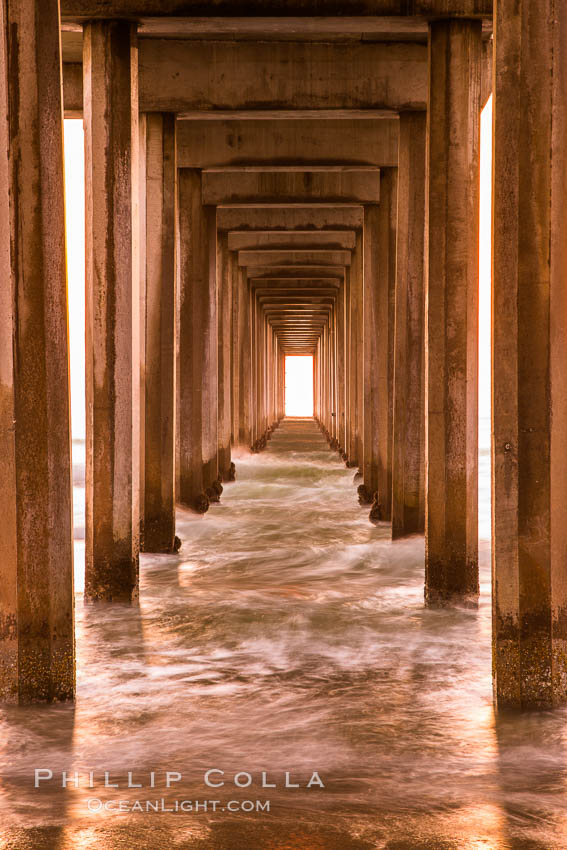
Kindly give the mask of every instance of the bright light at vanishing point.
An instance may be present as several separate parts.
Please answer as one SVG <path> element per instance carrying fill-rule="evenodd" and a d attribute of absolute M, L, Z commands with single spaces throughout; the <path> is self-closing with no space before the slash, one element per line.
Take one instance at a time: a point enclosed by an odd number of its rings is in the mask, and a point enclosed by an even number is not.
<path fill-rule="evenodd" d="M 298 356 L 285 356 L 285 416 L 313 417 L 313 356 Z"/>

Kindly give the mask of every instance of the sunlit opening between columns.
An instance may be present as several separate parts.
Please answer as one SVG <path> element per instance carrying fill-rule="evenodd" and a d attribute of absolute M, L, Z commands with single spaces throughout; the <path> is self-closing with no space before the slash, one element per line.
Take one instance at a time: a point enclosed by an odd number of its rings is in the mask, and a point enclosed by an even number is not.
<path fill-rule="evenodd" d="M 285 356 L 285 416 L 312 417 L 314 412 L 313 383 L 313 356 Z"/>

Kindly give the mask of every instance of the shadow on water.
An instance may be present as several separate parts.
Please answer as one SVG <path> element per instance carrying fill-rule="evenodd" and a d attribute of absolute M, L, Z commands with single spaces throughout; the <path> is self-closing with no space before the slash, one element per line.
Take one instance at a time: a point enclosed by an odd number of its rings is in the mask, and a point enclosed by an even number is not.
<path fill-rule="evenodd" d="M 497 745 L 497 764 L 500 802 L 505 818 L 506 846 L 513 850 L 558 850 L 566 846 L 567 826 L 567 766 L 565 748 L 565 726 L 567 711 L 561 710 L 529 714 L 503 714 L 497 716 L 495 726 Z"/>
<path fill-rule="evenodd" d="M 490 665 L 490 550 L 481 546 L 481 598 L 478 610 L 424 608 L 422 538 L 391 542 L 387 525 L 373 526 L 358 503 L 353 474 L 328 447 L 313 421 L 284 422 L 261 455 L 236 457 L 237 478 L 204 517 L 179 510 L 177 531 L 184 544 L 177 556 L 142 556 L 139 606 L 77 606 L 78 690 L 72 735 L 52 724 L 50 710 L 38 709 L 33 723 L 16 721 L 2 713 L 4 760 L 26 776 L 39 755 L 44 766 L 81 772 L 79 789 L 51 789 L 64 807 L 47 812 L 36 793 L 22 785 L 17 796 L 0 787 L 5 846 L 75 848 L 160 848 L 301 850 L 387 848 L 520 850 L 565 847 L 562 712 L 516 724 L 493 720 Z M 103 806 L 117 800 L 165 802 L 166 811 L 106 811 Z M 269 803 L 269 810 L 242 811 L 243 801 Z M 205 773 L 216 768 L 214 778 L 225 785 L 206 785 Z M 181 801 L 190 801 L 193 810 L 169 810 Z M 307 786 L 315 770 L 325 786 Z M 167 787 L 166 771 L 182 775 Z M 91 799 L 99 800 L 101 811 L 89 809 Z M 241 810 L 228 811 L 232 800 Z"/>

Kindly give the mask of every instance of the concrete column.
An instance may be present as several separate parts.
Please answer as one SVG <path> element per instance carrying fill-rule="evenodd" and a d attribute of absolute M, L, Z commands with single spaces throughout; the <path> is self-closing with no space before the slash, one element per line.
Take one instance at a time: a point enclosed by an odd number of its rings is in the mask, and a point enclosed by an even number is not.
<path fill-rule="evenodd" d="M 353 320 L 351 330 L 353 337 L 353 353 L 356 360 L 353 375 L 355 385 L 353 393 L 354 405 L 356 448 L 354 458 L 359 469 L 362 467 L 364 454 L 364 317 L 363 294 L 364 264 L 364 254 L 363 231 L 359 230 L 356 234 L 355 248 L 352 256 L 351 277 L 351 297 L 353 301 Z"/>
<path fill-rule="evenodd" d="M 140 345 L 138 374 L 139 382 L 138 410 L 139 420 L 139 439 L 138 443 L 139 457 L 139 503 L 140 507 L 139 528 L 139 541 L 140 551 L 143 550 L 144 531 L 145 479 L 146 401 L 146 376 L 145 372 L 146 362 L 146 297 L 147 293 L 146 278 L 147 269 L 146 236 L 147 217 L 146 212 L 146 185 L 147 181 L 146 166 L 146 138 L 147 132 L 146 113 L 142 112 L 138 117 L 138 136 L 139 140 L 138 151 L 138 257 L 139 279 L 138 289 L 139 293 L 139 341 Z"/>
<path fill-rule="evenodd" d="M 142 549 L 147 552 L 170 552 L 174 550 L 175 536 L 175 486 L 174 463 L 175 387 L 175 285 L 176 261 L 175 255 L 176 151 L 176 120 L 173 114 L 149 113 L 146 117 L 146 151 L 145 282 L 146 288 L 145 311 L 145 363 L 144 422 L 145 426 L 144 455 L 144 499 Z"/>
<path fill-rule="evenodd" d="M 218 303 L 218 453 L 219 473 L 223 481 L 233 480 L 234 475 L 231 469 L 231 354 L 232 341 L 231 337 L 232 319 L 232 291 L 234 259 L 228 249 L 228 235 L 225 231 L 217 234 Z"/>
<path fill-rule="evenodd" d="M 269 409 L 268 402 L 267 380 L 268 360 L 268 347 L 267 342 L 268 330 L 266 317 L 263 308 L 259 305 L 261 328 L 261 343 L 260 354 L 261 382 L 262 404 L 262 437 L 265 433 L 268 426 L 268 413 Z"/>
<path fill-rule="evenodd" d="M 239 336 L 239 330 L 240 312 L 242 308 L 241 301 L 240 284 L 239 284 L 241 270 L 233 260 L 230 265 L 232 279 L 231 284 L 232 297 L 231 314 L 231 355 L 230 359 L 231 379 L 231 446 L 238 446 L 240 441 L 239 433 L 240 425 L 240 368 L 242 340 Z"/>
<path fill-rule="evenodd" d="M 207 338 L 208 348 L 208 362 L 211 372 L 203 371 L 203 402 L 205 414 L 204 419 L 203 443 L 204 477 L 209 501 L 218 501 L 223 490 L 219 473 L 218 440 L 218 406 L 219 402 L 218 389 L 218 267 L 216 212 L 215 208 L 207 208 L 206 218 L 207 222 L 208 268 L 210 298 L 208 302 L 209 313 L 208 320 L 209 333 Z"/>
<path fill-rule="evenodd" d="M 380 392 L 380 368 L 378 350 L 380 337 L 384 331 L 388 334 L 388 328 L 379 327 L 380 300 L 383 295 L 380 285 L 380 265 L 382 260 L 379 251 L 380 206 L 368 205 L 364 209 L 364 229 L 363 233 L 364 247 L 363 311 L 364 325 L 363 391 L 364 403 L 364 454 L 362 462 L 363 483 L 358 487 L 359 501 L 363 504 L 370 504 L 378 493 L 379 438 L 381 436 L 378 423 L 380 406 L 383 401 Z"/>
<path fill-rule="evenodd" d="M 73 570 L 69 387 L 63 176 L 62 98 L 59 41 L 59 12 L 56 0 L 8 4 L 3 0 L 0 4 L 0 249 L 0 486 L 1 528 L 0 543 L 0 700 L 23 702 L 70 700 L 74 697 Z"/>
<path fill-rule="evenodd" d="M 337 417 L 339 450 L 344 456 L 346 441 L 346 355 L 345 332 L 346 328 L 345 305 L 345 293 L 346 289 L 345 280 L 343 279 L 340 284 L 338 295 L 337 320 L 337 381 L 338 387 L 337 410 Z"/>
<path fill-rule="evenodd" d="M 331 428 L 332 444 L 335 449 L 338 442 L 338 427 L 337 410 L 338 402 L 337 379 L 337 337 L 336 314 L 336 303 L 332 308 L 330 316 L 331 342 Z"/>
<path fill-rule="evenodd" d="M 259 403 L 257 389 L 257 341 L 256 328 L 257 322 L 256 297 L 252 287 L 249 291 L 250 317 L 250 362 L 251 366 L 250 373 L 250 447 L 252 448 L 258 438 L 258 405 Z"/>
<path fill-rule="evenodd" d="M 252 427 L 251 423 L 252 409 L 252 349 L 250 291 L 245 270 L 241 269 L 238 273 L 239 306 L 238 323 L 238 338 L 241 344 L 240 349 L 238 381 L 239 385 L 239 444 L 250 447 L 252 443 Z"/>
<path fill-rule="evenodd" d="M 362 346 L 362 335 L 360 328 L 362 317 L 362 291 L 363 277 L 362 273 L 363 265 L 362 238 L 361 234 L 357 233 L 356 245 L 351 266 L 346 273 L 348 277 L 349 302 L 348 306 L 349 314 L 349 348 L 348 365 L 349 371 L 348 394 L 349 420 L 349 444 L 347 450 L 348 457 L 347 466 L 355 467 L 362 463 L 362 458 L 359 454 L 362 442 L 359 430 L 362 418 L 359 411 L 360 403 L 359 397 L 362 386 L 362 356 L 358 354 Z"/>
<path fill-rule="evenodd" d="M 139 370 L 140 337 L 137 199 L 138 195 L 138 115 L 136 26 L 126 21 L 98 21 L 85 25 L 83 43 L 86 200 L 86 513 L 85 596 L 92 600 L 128 600 L 137 595 L 139 534 Z"/>
<path fill-rule="evenodd" d="M 426 113 L 401 113 L 400 118 L 396 275 L 393 428 L 392 497 L 392 537 L 396 538 L 415 533 L 423 533 L 425 525 L 425 476 L 424 465 L 425 443 L 424 333 L 425 313 L 424 288 L 425 184 L 425 157 Z"/>
<path fill-rule="evenodd" d="M 351 405 L 351 333 L 350 329 L 351 323 L 350 296 L 351 287 L 350 274 L 350 269 L 346 269 L 344 282 L 345 292 L 345 432 L 344 459 L 347 464 L 351 441 L 352 418 Z"/>
<path fill-rule="evenodd" d="M 546 0 L 535 2 L 499 0 L 496 11 L 494 130 L 493 263 L 493 653 L 495 696 L 499 708 L 547 708 L 567 701 L 567 584 L 565 580 L 567 471 L 567 193 L 565 164 L 567 160 L 567 6 Z"/>
<path fill-rule="evenodd" d="M 206 493 L 218 476 L 216 427 L 212 421 L 213 415 L 216 423 L 217 409 L 216 242 L 216 217 L 214 208 L 203 206 L 201 200 L 201 172 L 196 169 L 178 169 L 178 212 L 180 268 L 179 347 L 179 420 L 180 466 L 179 499 L 181 503 L 199 512 L 208 510 L 209 496 L 215 497 L 214 493 Z"/>
<path fill-rule="evenodd" d="M 398 170 L 393 168 L 382 169 L 380 185 L 381 199 L 379 208 L 378 239 L 379 260 L 378 267 L 378 283 L 379 291 L 377 317 L 378 393 L 379 403 L 377 409 L 378 446 L 377 465 L 377 482 L 378 504 L 375 508 L 379 509 L 383 520 L 391 521 L 392 487 L 392 447 L 394 347 L 396 252 L 397 228 L 397 192 Z"/>
<path fill-rule="evenodd" d="M 479 144 L 481 52 L 481 21 L 452 20 L 431 23 L 429 42 L 429 94 L 427 164 L 428 241 L 426 369 L 427 373 L 426 406 L 426 600 L 434 603 L 456 599 L 474 601 L 478 594 L 478 458 L 478 278 Z"/>
<path fill-rule="evenodd" d="M 359 492 L 362 502 L 373 498 L 372 519 L 389 520 L 391 516 L 392 450 L 394 304 L 397 200 L 397 169 L 385 169 L 381 171 L 380 206 L 368 205 L 365 209 L 364 250 L 364 355 L 363 359 L 364 407 L 364 485 Z"/>

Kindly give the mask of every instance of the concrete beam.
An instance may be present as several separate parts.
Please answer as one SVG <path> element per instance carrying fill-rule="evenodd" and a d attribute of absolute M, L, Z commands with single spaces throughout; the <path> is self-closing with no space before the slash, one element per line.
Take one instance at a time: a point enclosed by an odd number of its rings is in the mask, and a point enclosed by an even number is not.
<path fill-rule="evenodd" d="M 302 295 L 285 296 L 283 297 L 278 294 L 263 295 L 259 295 L 257 290 L 255 290 L 260 304 L 277 305 L 283 308 L 299 308 L 304 306 L 321 305 L 332 305 L 336 302 L 336 298 L 328 297 L 321 297 Z"/>
<path fill-rule="evenodd" d="M 138 31 L 140 36 L 154 38 L 229 39 L 266 39 L 283 40 L 400 41 L 414 41 L 427 42 L 427 20 L 424 16 L 401 13 L 398 7 L 396 14 L 375 16 L 365 15 L 353 16 L 341 15 L 309 17 L 191 17 L 143 17 L 139 18 Z M 73 24 L 63 24 L 65 30 L 75 29 Z"/>
<path fill-rule="evenodd" d="M 248 17 L 255 16 L 277 15 L 326 16 L 330 15 L 363 16 L 391 16 L 395 18 L 409 16 L 449 16 L 469 17 L 473 16 L 488 17 L 492 16 L 492 0 L 408 0 L 401 6 L 399 0 L 334 0 L 274 0 L 267 7 L 266 0 L 62 0 L 61 13 L 64 19 L 79 20 L 86 18 L 107 17 L 160 18 L 172 15 L 185 16 L 189 14 L 207 17 L 223 15 Z"/>
<path fill-rule="evenodd" d="M 145 111 L 229 110 L 262 108 L 293 109 L 365 108 L 408 109 L 424 109 L 427 101 L 427 49 L 425 45 L 410 43 L 338 43 L 203 41 L 144 39 L 140 45 L 140 99 Z"/>
<path fill-rule="evenodd" d="M 222 230 L 240 230 L 249 232 L 258 230 L 293 231 L 305 231 L 346 230 L 361 229 L 363 225 L 363 207 L 355 205 L 341 206 L 309 205 L 311 206 L 276 206 L 266 207 L 242 206 L 238 207 L 220 206 L 217 211 L 217 229 Z"/>
<path fill-rule="evenodd" d="M 345 272 L 345 266 L 327 265 L 318 265 L 260 266 L 251 267 L 247 272 L 248 277 L 258 279 L 266 279 L 275 278 L 280 279 L 289 278 L 297 280 L 303 279 L 305 280 L 329 278 L 337 280 L 343 279 Z"/>
<path fill-rule="evenodd" d="M 277 292 L 278 295 L 284 292 L 295 293 L 303 295 L 312 293 L 315 294 L 332 295 L 337 292 L 338 284 L 338 279 L 332 278 L 317 278 L 313 279 L 309 278 L 269 278 L 251 278 L 249 282 L 251 289 L 260 293 L 264 292 L 268 293 Z"/>
<path fill-rule="evenodd" d="M 263 311 L 266 316 L 275 321 L 289 322 L 298 321 L 298 327 L 305 323 L 309 324 L 314 318 L 322 319 L 326 322 L 333 308 L 325 310 L 317 308 L 301 310 L 270 308 L 264 306 Z"/>
<path fill-rule="evenodd" d="M 302 116 L 295 110 L 293 119 L 283 120 L 280 115 L 275 119 L 262 119 L 240 120 L 235 117 L 221 121 L 201 120 L 195 119 L 178 121 L 178 159 L 180 167 L 198 167 L 203 168 L 266 164 L 276 165 L 303 164 L 307 165 L 345 163 L 356 165 L 393 166 L 397 165 L 398 139 L 398 117 L 386 119 L 356 118 L 348 113 L 327 118 L 323 115 Z M 70 98 L 77 72 L 73 70 L 65 84 Z"/>
<path fill-rule="evenodd" d="M 320 266 L 324 265 L 349 266 L 351 262 L 351 251 L 317 250 L 280 250 L 260 249 L 258 250 L 247 250 L 238 252 L 238 265 L 247 267 L 264 266 L 275 266 L 279 267 L 315 264 Z"/>
<path fill-rule="evenodd" d="M 58 0 L 13 3 L 0 0 L 0 478 L 0 700 L 23 703 L 74 699 L 75 681 L 71 459 L 62 122 Z"/>
<path fill-rule="evenodd" d="M 203 204 L 218 205 L 225 204 L 300 203 L 379 203 L 380 170 L 376 168 L 350 167 L 268 167 L 263 168 L 209 169 L 203 171 Z"/>
<path fill-rule="evenodd" d="M 255 231 L 247 232 L 231 231 L 228 235 L 228 249 L 238 251 L 260 249 L 291 249 L 318 250 L 324 248 L 336 250 L 353 250 L 355 243 L 355 236 L 353 231 L 324 231 L 317 233 L 310 231 Z"/>

